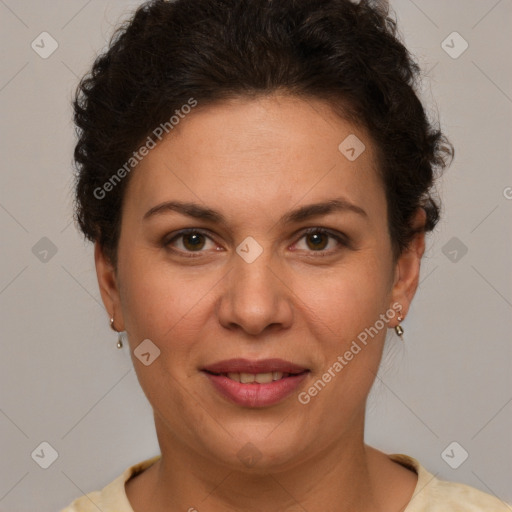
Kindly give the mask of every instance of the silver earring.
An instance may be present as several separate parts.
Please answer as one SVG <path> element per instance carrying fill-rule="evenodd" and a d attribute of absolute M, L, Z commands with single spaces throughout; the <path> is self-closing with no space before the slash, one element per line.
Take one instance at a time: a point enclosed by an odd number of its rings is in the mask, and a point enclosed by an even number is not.
<path fill-rule="evenodd" d="M 401 308 L 398 316 L 397 319 L 399 323 L 398 324 L 398 325 L 394 328 L 397 335 L 403 340 L 403 336 L 404 330 L 400 323 L 403 319 L 402 314 L 402 310 Z"/>
<path fill-rule="evenodd" d="M 122 333 L 121 332 L 116 330 L 114 326 L 114 319 L 112 316 L 110 319 L 110 325 L 111 329 L 118 333 L 118 335 L 117 348 L 120 349 L 123 347 L 122 337 Z"/>

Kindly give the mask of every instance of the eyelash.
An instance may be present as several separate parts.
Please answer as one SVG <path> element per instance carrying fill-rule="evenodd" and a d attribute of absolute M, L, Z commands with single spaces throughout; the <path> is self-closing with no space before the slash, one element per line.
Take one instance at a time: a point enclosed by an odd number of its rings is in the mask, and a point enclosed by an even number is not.
<path fill-rule="evenodd" d="M 325 228 L 317 227 L 313 227 L 307 229 L 301 233 L 301 235 L 298 241 L 310 234 L 315 233 L 324 234 L 336 240 L 342 247 L 350 247 L 346 237 L 341 234 L 337 234 Z M 163 246 L 168 247 L 174 242 L 180 238 L 188 234 L 200 234 L 208 238 L 215 243 L 215 240 L 205 231 L 199 228 L 186 228 L 178 232 L 170 239 L 164 239 Z M 173 249 L 171 248 L 172 251 L 184 256 L 193 258 L 195 257 L 199 257 L 203 251 L 185 251 Z M 339 248 L 327 251 L 321 250 L 316 251 L 312 250 L 307 252 L 315 253 L 315 257 L 323 257 L 331 255 L 339 250 Z"/>

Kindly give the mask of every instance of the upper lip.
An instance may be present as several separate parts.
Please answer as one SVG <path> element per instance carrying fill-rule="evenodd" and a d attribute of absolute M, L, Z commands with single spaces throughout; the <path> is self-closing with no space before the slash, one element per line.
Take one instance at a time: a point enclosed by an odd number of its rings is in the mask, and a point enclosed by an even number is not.
<path fill-rule="evenodd" d="M 272 372 L 295 373 L 301 373 L 308 370 L 308 369 L 300 365 L 281 359 L 276 358 L 259 360 L 250 360 L 242 358 L 234 358 L 236 359 L 223 360 L 203 367 L 202 370 L 208 371 L 214 373 L 268 373 Z"/>

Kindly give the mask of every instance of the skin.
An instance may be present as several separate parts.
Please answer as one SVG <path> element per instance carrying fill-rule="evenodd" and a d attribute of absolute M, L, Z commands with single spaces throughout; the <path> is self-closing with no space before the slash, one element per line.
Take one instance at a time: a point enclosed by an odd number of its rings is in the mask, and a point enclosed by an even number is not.
<path fill-rule="evenodd" d="M 386 195 L 376 171 L 375 149 L 366 131 L 336 116 L 324 101 L 275 94 L 254 99 L 243 98 L 195 109 L 134 169 L 125 194 L 116 270 L 96 243 L 95 254 L 98 281 L 106 310 L 114 317 L 116 330 L 126 330 L 138 380 L 153 410 L 162 459 L 126 483 L 126 493 L 135 512 L 204 511 L 403 511 L 417 483 L 417 475 L 363 442 L 365 403 L 379 366 L 387 330 L 397 325 L 396 315 L 307 405 L 299 403 L 296 393 L 274 406 L 253 409 L 232 404 L 217 393 L 199 368 L 232 357 L 259 359 L 278 357 L 311 369 L 297 393 L 308 389 L 347 350 L 360 333 L 398 302 L 405 318 L 417 287 L 421 260 L 424 250 L 424 233 L 418 234 L 404 253 L 394 262 L 388 229 Z M 346 209 L 288 224 L 277 222 L 291 209 L 340 197 L 366 211 L 365 216 Z M 193 202 L 219 211 L 227 220 L 222 225 L 168 210 L 143 218 L 155 206 L 170 200 Z M 352 163 L 337 148 L 349 134 L 355 134 L 367 149 Z M 162 352 L 148 367 L 141 363 L 132 352 L 145 339 L 150 339 Z M 254 238 L 264 251 L 254 262 L 248 264 L 235 250 L 248 235 Z M 236 455 L 250 441 L 261 457 L 255 466 L 247 467 Z M 348 246 L 322 234 L 303 235 L 305 228 L 320 227 L 348 236 Z M 177 231 L 186 228 L 202 228 L 212 237 L 179 237 L 166 246 Z M 426 214 L 419 208 L 413 225 L 423 226 Z"/>

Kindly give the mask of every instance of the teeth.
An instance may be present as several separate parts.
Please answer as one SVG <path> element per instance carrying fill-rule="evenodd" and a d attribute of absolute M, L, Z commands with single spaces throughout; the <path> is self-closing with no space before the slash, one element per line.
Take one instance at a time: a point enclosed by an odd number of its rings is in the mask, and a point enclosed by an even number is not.
<path fill-rule="evenodd" d="M 269 383 L 273 381 L 273 372 L 269 373 L 264 373 L 256 374 L 255 379 L 255 381 L 261 384 L 264 384 Z"/>
<path fill-rule="evenodd" d="M 240 373 L 240 382 L 243 383 L 251 383 L 255 381 L 255 376 L 254 374 L 246 373 Z"/>
<path fill-rule="evenodd" d="M 254 374 L 241 372 L 242 373 L 227 373 L 227 377 L 237 382 L 244 383 L 253 383 L 255 382 L 261 384 L 271 383 L 273 381 L 279 380 L 284 377 L 286 377 L 290 374 L 277 371 L 273 372 L 263 373 Z"/>

